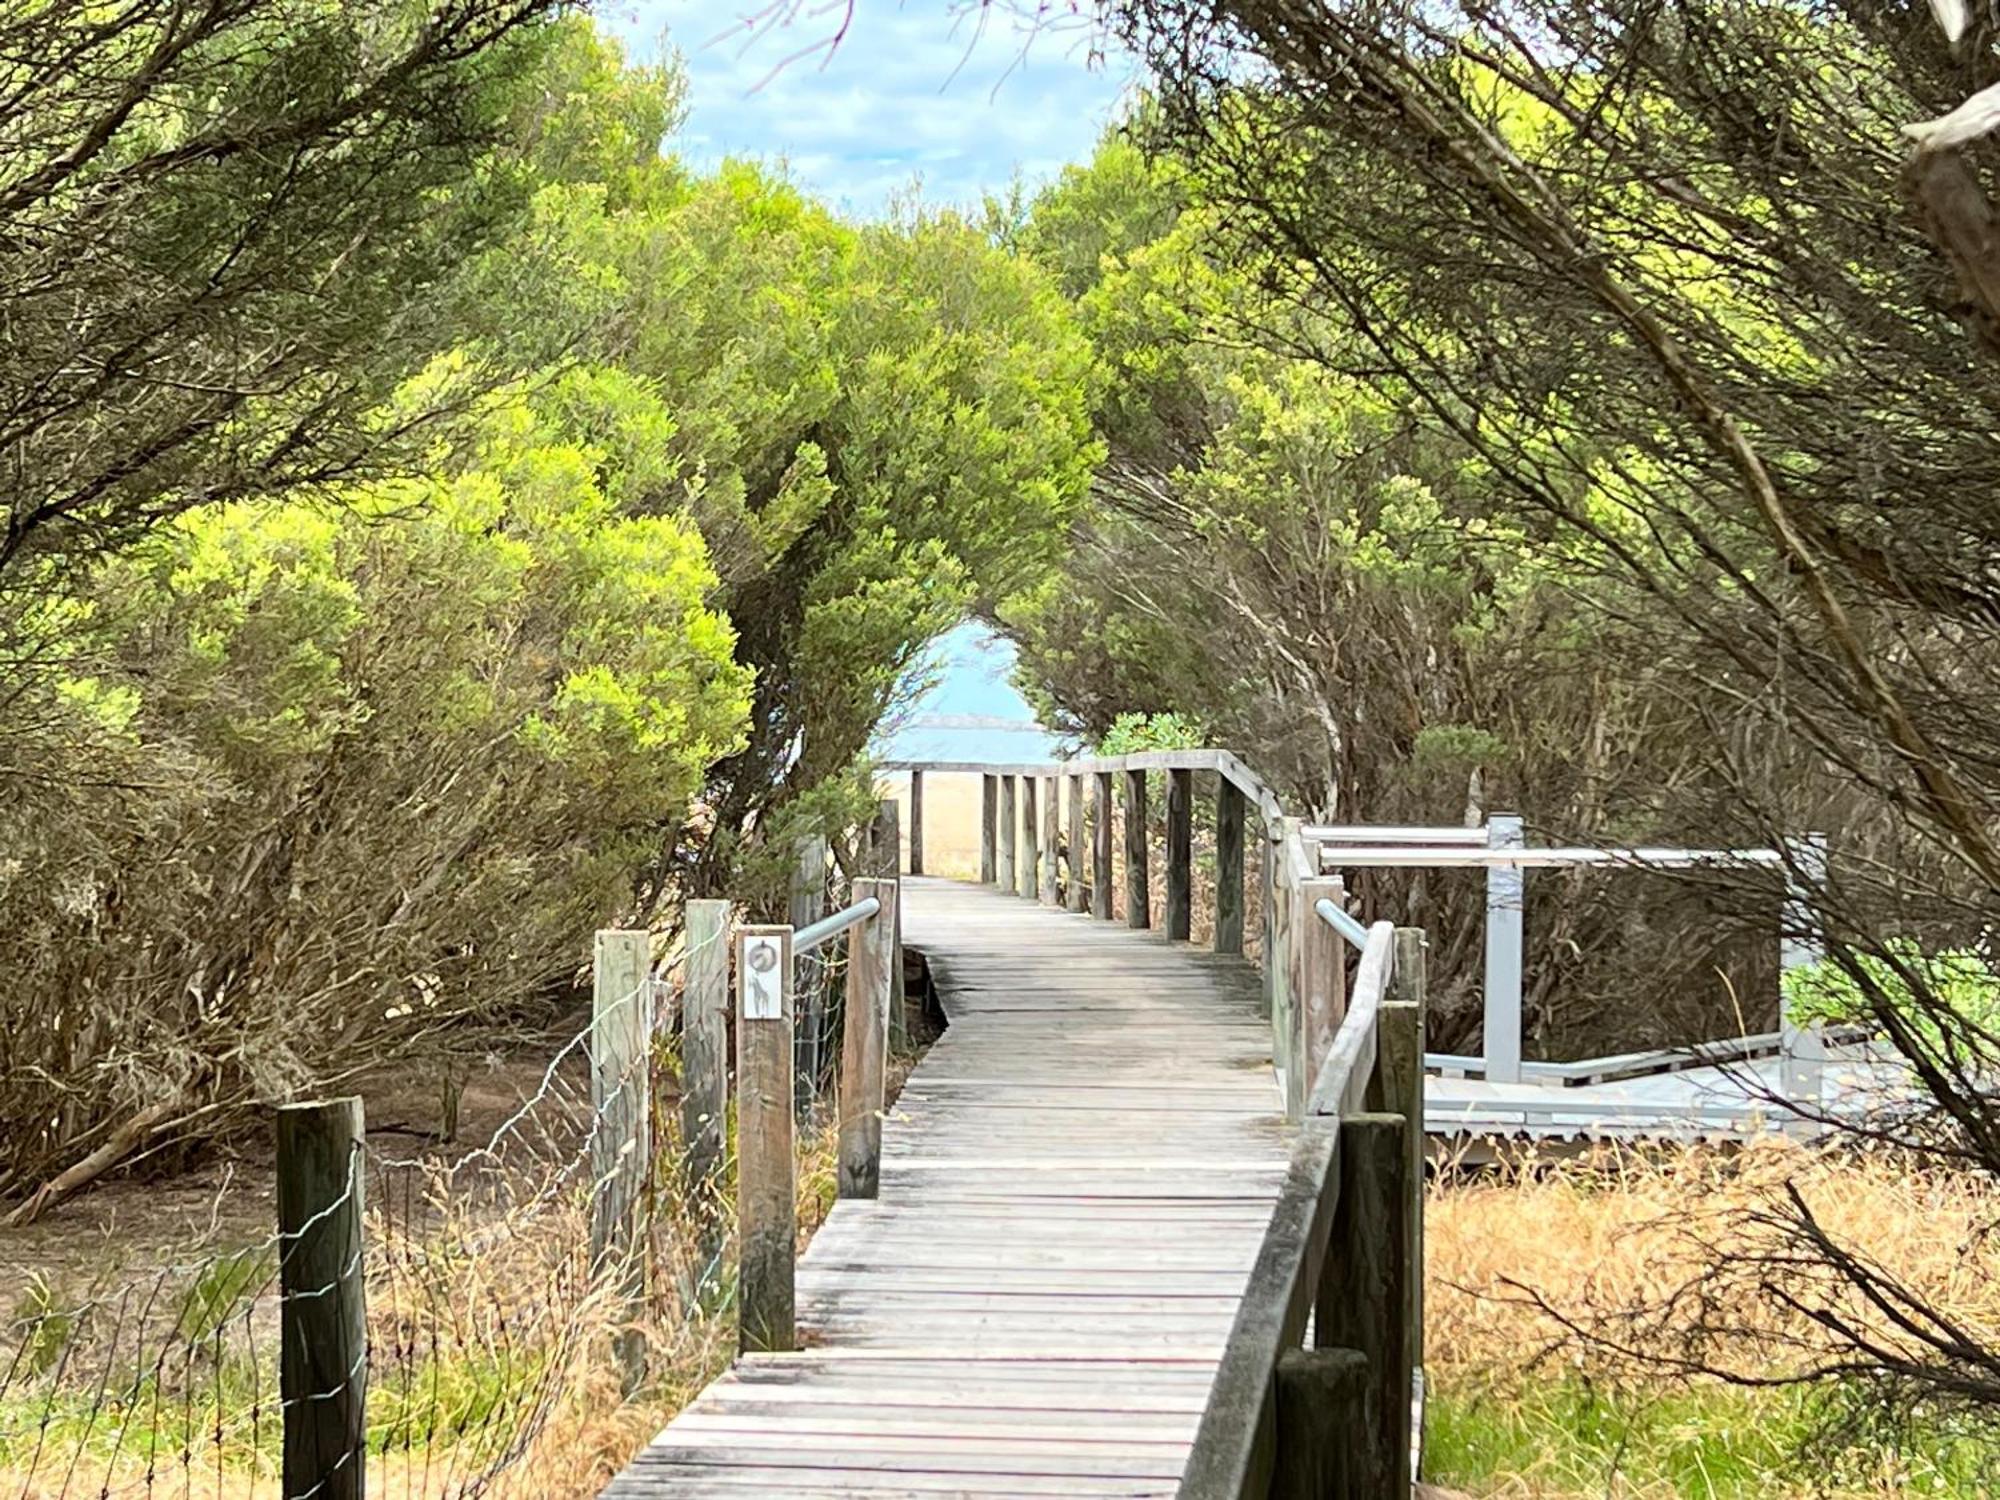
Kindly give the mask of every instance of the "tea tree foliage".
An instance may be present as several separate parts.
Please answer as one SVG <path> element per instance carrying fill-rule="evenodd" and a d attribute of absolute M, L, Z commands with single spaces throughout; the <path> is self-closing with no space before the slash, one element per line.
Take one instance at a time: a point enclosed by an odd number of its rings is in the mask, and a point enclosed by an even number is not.
<path fill-rule="evenodd" d="M 632 67 L 586 23 L 523 4 L 150 6 L 37 7 L 0 25 L 29 60 L 95 47 L 96 82 L 56 83 L 37 62 L 14 77 L 28 126 L 0 148 L 0 186 L 23 313 L 7 325 L 21 443 L 0 570 L 0 635 L 12 667 L 0 713 L 0 929 L 15 982 L 0 1005 L 0 1200 L 27 1214 L 125 1158 L 172 1156 L 280 1099 L 360 1080 L 386 1065 L 460 1071 L 566 1007 L 592 928 L 626 920 L 670 928 L 681 896 L 715 890 L 755 902 L 799 831 L 843 825 L 865 792 L 856 761 L 923 644 L 974 606 L 992 608 L 1047 573 L 1090 473 L 1089 353 L 1066 302 L 1039 271 L 948 214 L 848 224 L 769 173 L 736 163 L 700 176 L 660 153 L 680 107 L 674 71 Z M 62 165 L 125 85 L 144 97 L 84 166 Z M 105 309 L 59 320 L 49 285 Z"/>

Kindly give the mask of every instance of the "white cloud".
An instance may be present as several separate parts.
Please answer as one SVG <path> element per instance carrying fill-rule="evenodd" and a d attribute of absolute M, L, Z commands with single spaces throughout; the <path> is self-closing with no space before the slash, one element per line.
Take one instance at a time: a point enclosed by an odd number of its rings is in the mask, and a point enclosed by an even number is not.
<path fill-rule="evenodd" d="M 840 12 L 822 12 L 743 41 L 739 35 L 717 41 L 756 0 L 729 11 L 688 0 L 611 0 L 598 13 L 642 55 L 654 53 L 663 31 L 685 58 L 691 85 L 689 122 L 670 147 L 700 166 L 732 155 L 786 160 L 794 180 L 840 209 L 874 215 L 919 179 L 928 203 L 976 204 L 984 192 L 1002 190 L 1017 171 L 1033 186 L 1054 176 L 1065 163 L 1084 159 L 1112 118 L 1133 76 L 1122 57 L 1091 65 L 1088 32 L 1053 30 L 1027 39 L 990 8 L 955 19 L 944 6 L 856 0 L 852 29 L 831 54 L 795 55 L 830 35 Z M 984 37 L 967 30 L 981 13 L 991 18 Z"/>

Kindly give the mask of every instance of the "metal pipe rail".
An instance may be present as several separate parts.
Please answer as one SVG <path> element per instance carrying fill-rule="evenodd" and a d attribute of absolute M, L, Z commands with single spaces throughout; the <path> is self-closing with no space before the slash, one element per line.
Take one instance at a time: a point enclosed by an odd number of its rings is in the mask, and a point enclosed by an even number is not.
<path fill-rule="evenodd" d="M 1385 842 L 1377 845 L 1321 846 L 1322 864 L 1337 867 L 1446 868 L 1538 868 L 1576 866 L 1608 866 L 1647 869 L 1674 869 L 1713 865 L 1781 865 L 1785 856 L 1773 849 L 1685 849 L 1646 846 L 1625 848 L 1559 847 L 1451 847 L 1415 846 Z"/>
<path fill-rule="evenodd" d="M 1324 920 L 1355 949 L 1365 952 L 1369 939 L 1370 929 L 1344 910 L 1330 898 L 1323 898 L 1315 903 L 1314 910 Z"/>
<path fill-rule="evenodd" d="M 860 922 L 876 915 L 881 911 L 881 903 L 877 898 L 869 897 L 828 915 L 806 926 L 798 928 L 792 933 L 792 950 L 795 957 L 810 951 L 826 941 Z"/>

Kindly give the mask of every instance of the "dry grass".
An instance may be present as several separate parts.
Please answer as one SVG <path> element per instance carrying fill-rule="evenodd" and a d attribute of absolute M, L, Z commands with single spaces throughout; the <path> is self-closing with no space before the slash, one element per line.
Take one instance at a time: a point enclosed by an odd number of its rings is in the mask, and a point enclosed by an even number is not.
<path fill-rule="evenodd" d="M 536 1500 L 581 1500 L 596 1493 L 666 1421 L 725 1366 L 736 1348 L 727 1247 L 705 1299 L 682 1299 L 705 1261 L 701 1228 L 675 1204 L 655 1217 L 652 1293 L 636 1325 L 646 1338 L 647 1381 L 632 1401 L 621 1398 L 613 1337 L 634 1327 L 612 1273 L 593 1280 L 588 1273 L 588 1181 L 509 1170 L 504 1186 L 475 1187 L 462 1176 L 372 1193 L 368 1229 L 370 1495 L 388 1500 L 442 1500 L 468 1493 Z M 277 1500 L 279 1416 L 275 1386 L 278 1298 L 265 1255 L 252 1252 L 258 1270 L 227 1286 L 212 1335 L 191 1336 L 181 1312 L 187 1289 L 235 1260 L 225 1251 L 152 1289 L 94 1304 L 117 1311 L 42 1322 L 68 1348 L 45 1372 L 14 1368 L 0 1347 L 0 1497 L 52 1500 L 89 1496 L 181 1496 L 203 1500 Z M 823 1221 L 833 1196 L 836 1135 L 830 1125 L 802 1139 L 799 1182 L 802 1240 Z M 733 1220 L 726 1199 L 718 1206 L 719 1223 Z"/>
<path fill-rule="evenodd" d="M 1979 1435 L 1959 1426 L 1828 1444 L 1829 1423 L 1854 1409 L 1851 1388 L 1747 1390 L 1674 1368 L 1708 1363 L 1758 1378 L 1814 1369 L 1830 1350 L 1821 1326 L 1767 1293 L 1772 1280 L 1880 1330 L 1883 1316 L 1808 1268 L 1773 1270 L 1784 1193 L 1794 1187 L 1837 1240 L 1896 1272 L 1906 1285 L 1992 1346 L 2000 1334 L 2000 1193 L 1985 1179 L 1920 1172 L 1887 1155 L 1823 1154 L 1776 1140 L 1740 1151 L 1602 1152 L 1581 1158 L 1445 1176 L 1428 1209 L 1427 1358 L 1435 1398 L 1434 1446 L 1449 1479 L 1476 1494 L 1519 1497 L 1990 1494 Z"/>

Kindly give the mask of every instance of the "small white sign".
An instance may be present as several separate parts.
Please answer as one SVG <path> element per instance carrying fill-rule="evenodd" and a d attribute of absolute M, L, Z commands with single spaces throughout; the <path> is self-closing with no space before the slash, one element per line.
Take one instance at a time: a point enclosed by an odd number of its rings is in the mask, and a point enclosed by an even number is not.
<path fill-rule="evenodd" d="M 742 1015 L 745 1020 L 778 1020 L 783 1018 L 782 981 L 782 944 L 780 938 L 768 936 L 746 936 L 743 947 Z"/>

